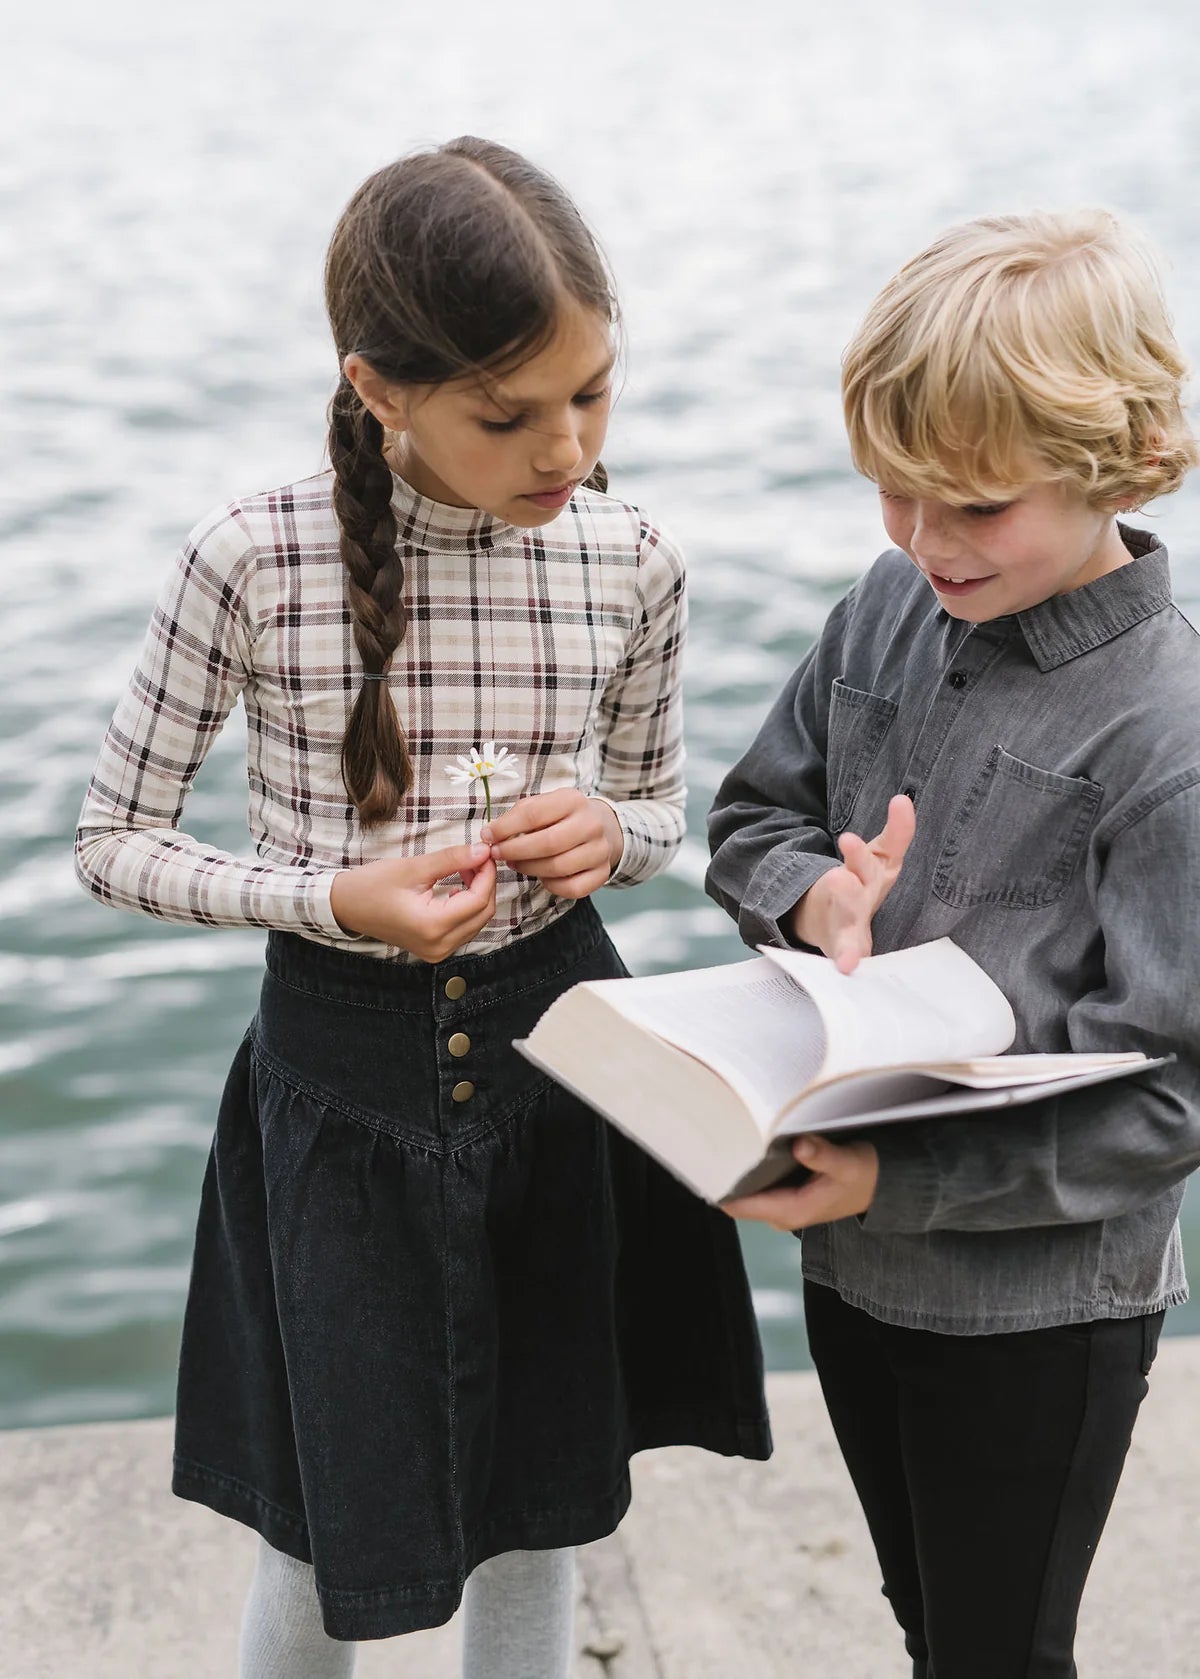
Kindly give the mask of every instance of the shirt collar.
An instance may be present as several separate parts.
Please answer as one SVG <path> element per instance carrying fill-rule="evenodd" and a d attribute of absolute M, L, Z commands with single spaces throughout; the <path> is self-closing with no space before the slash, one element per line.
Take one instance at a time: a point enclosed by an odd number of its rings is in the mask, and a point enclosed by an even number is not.
<path fill-rule="evenodd" d="M 1037 667 L 1046 672 L 1107 642 L 1172 603 L 1167 548 L 1155 534 L 1119 524 L 1120 534 L 1133 559 L 1128 563 L 1075 590 L 1052 597 L 1015 616 Z"/>
<path fill-rule="evenodd" d="M 393 472 L 392 508 L 396 519 L 398 540 L 425 552 L 469 551 L 486 552 L 516 528 L 477 508 L 453 506 L 435 501 L 420 494 L 404 479 Z"/>

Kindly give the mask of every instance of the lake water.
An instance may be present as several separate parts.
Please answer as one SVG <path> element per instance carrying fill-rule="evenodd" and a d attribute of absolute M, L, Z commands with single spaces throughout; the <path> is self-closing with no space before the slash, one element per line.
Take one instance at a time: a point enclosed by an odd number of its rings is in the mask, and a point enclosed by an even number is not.
<path fill-rule="evenodd" d="M 585 10 L 461 0 L 452 8 L 323 8 L 310 1 L 177 7 L 71 1 L 8 20 L 0 79 L 0 210 L 12 252 L 0 276 L 4 547 L 0 604 L 0 1426 L 141 1415 L 167 1410 L 194 1212 L 220 1080 L 256 995 L 260 937 L 166 927 L 99 908 L 74 886 L 68 844 L 94 753 L 137 648 L 161 570 L 184 533 L 213 504 L 317 469 L 332 365 L 318 298 L 322 248 L 339 209 L 362 175 L 409 147 L 473 130 L 520 146 L 562 176 L 602 235 L 622 286 L 629 343 L 625 384 L 606 453 L 615 488 L 673 527 L 690 554 L 695 615 L 688 667 L 691 821 L 685 852 L 667 878 L 601 903 L 636 970 L 733 960 L 741 947 L 703 892 L 703 815 L 716 783 L 839 594 L 883 544 L 873 494 L 851 474 L 839 424 L 837 358 L 861 311 L 887 274 L 947 222 L 987 210 L 1104 202 L 1140 222 L 1164 253 L 1183 343 L 1200 355 L 1200 219 L 1194 209 L 1200 157 L 1195 1 L 981 4 L 844 0 L 837 4 L 624 0 Z M 756 1230 L 747 1243 L 771 1363 L 803 1363 L 797 1243 Z M 188 810 L 188 829 L 234 849 L 245 844 L 241 728 L 236 718 L 204 767 Z M 1181 597 L 1200 602 L 1200 482 L 1167 503 L 1153 522 L 1174 550 Z M 1187 1220 L 1193 1268 L 1200 1271 L 1200 1212 Z M 1173 1329 L 1200 1329 L 1200 1311 L 1180 1310 Z"/>

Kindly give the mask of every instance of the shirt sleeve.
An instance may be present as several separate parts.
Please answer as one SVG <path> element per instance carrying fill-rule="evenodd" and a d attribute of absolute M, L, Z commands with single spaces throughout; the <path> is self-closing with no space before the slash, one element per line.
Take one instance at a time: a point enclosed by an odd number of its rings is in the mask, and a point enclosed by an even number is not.
<path fill-rule="evenodd" d="M 706 878 L 706 890 L 736 921 L 747 945 L 796 943 L 783 919 L 820 876 L 841 863 L 828 819 L 827 756 L 830 695 L 835 678 L 841 674 L 845 631 L 854 591 L 832 610 L 820 637 L 778 696 L 749 750 L 722 781 L 708 819 L 711 863 Z"/>
<path fill-rule="evenodd" d="M 607 885 L 624 888 L 648 880 L 667 865 L 683 840 L 686 817 L 681 671 L 687 620 L 685 569 L 681 552 L 663 533 L 643 524 L 637 590 L 638 618 L 624 659 L 609 681 L 601 701 L 598 730 L 599 774 L 594 793 L 613 808 L 621 827 L 625 845 L 621 860 Z"/>
<path fill-rule="evenodd" d="M 205 845 L 178 829 L 184 802 L 202 762 L 253 671 L 254 546 L 235 514 L 230 512 L 197 528 L 184 546 L 160 593 L 135 671 L 110 723 L 85 799 L 75 842 L 76 872 L 82 884 L 100 901 L 169 922 L 290 929 L 346 938 L 329 907 L 335 869 L 257 864 Z"/>
<path fill-rule="evenodd" d="M 1200 967 L 1200 920 L 1194 884 L 1200 876 L 1200 777 L 1164 796 L 1112 841 L 1097 892 L 1105 948 L 1105 985 L 1077 1000 L 1066 1017 L 1071 1049 L 1078 1051 L 1142 1051 L 1150 1056 L 1175 1055 L 1167 1067 L 1013 1110 L 1010 1116 L 927 1122 L 893 1128 L 905 1136 L 874 1133 L 881 1161 L 878 1190 L 863 1227 L 877 1232 L 988 1231 L 1082 1223 L 1120 1217 L 1156 1200 L 1200 1165 L 1200 1011 L 1196 1006 Z"/>

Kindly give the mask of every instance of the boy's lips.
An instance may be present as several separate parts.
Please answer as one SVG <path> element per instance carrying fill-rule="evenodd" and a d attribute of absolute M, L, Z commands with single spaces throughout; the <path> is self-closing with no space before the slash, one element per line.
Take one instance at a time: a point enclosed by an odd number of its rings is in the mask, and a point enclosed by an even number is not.
<path fill-rule="evenodd" d="M 977 577 L 951 577 L 926 569 L 926 575 L 938 593 L 956 597 L 969 594 L 992 580 L 993 574 Z"/>

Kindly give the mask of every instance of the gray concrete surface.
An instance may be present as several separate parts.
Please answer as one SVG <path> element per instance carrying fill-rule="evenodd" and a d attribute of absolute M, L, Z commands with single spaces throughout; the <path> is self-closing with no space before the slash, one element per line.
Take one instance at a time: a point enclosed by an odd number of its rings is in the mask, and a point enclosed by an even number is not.
<path fill-rule="evenodd" d="M 909 1670 L 879 1587 L 867 1539 L 811 1375 L 779 1375 L 769 1381 L 778 1452 L 770 1465 L 752 1465 L 677 1448 L 637 1459 L 633 1508 L 616 1536 L 582 1552 L 577 1679 L 905 1679 Z M 160 1421 L 0 1433 L 0 1679 L 234 1679 L 237 1622 L 256 1543 L 242 1528 L 168 1494 L 170 1424 Z M 1080 1679 L 1200 1679 L 1200 1343 L 1199 1339 L 1164 1342 L 1120 1494 L 1085 1600 L 1079 1651 Z M 455 1679 L 458 1631 L 450 1628 L 361 1647 L 358 1679 Z"/>

